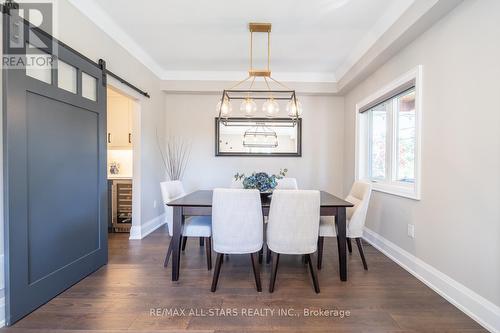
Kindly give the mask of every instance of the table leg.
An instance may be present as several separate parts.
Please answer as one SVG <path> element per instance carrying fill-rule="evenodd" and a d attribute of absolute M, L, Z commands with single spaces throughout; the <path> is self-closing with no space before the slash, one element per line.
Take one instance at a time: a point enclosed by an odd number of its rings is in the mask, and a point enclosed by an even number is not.
<path fill-rule="evenodd" d="M 182 207 L 178 206 L 173 206 L 173 236 L 171 241 L 173 242 L 172 253 L 172 281 L 178 281 L 179 277 L 180 257 L 181 232 L 182 228 Z"/>
<path fill-rule="evenodd" d="M 339 267 L 340 277 L 341 281 L 347 281 L 347 262 L 346 239 L 346 207 L 339 207 L 337 210 L 336 221 L 338 233 L 337 241 L 339 242 L 338 246 L 339 252 Z"/>

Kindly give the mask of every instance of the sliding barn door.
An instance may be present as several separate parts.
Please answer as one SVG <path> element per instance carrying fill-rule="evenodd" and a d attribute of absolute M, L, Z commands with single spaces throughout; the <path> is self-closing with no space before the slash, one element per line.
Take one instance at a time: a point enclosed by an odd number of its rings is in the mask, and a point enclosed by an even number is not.
<path fill-rule="evenodd" d="M 106 131 L 106 92 L 103 82 L 103 69 L 59 42 L 53 43 L 49 35 L 41 33 L 28 40 L 30 32 L 25 21 L 4 15 L 3 44 L 5 54 L 9 52 L 12 45 L 26 45 L 30 43 L 52 45 L 48 52 L 32 45 L 24 51 L 31 58 L 53 56 L 53 63 L 48 66 L 40 59 L 40 67 L 22 68 L 12 68 L 4 70 L 4 108 L 3 112 L 5 225 L 6 243 L 6 324 L 13 323 L 99 268 L 107 262 Z M 24 33 L 12 29 L 24 29 Z"/>

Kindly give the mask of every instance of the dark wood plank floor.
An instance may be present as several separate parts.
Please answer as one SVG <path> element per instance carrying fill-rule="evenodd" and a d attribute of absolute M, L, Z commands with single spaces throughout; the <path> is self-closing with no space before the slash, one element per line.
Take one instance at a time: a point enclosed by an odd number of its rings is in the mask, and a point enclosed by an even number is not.
<path fill-rule="evenodd" d="M 485 332 L 480 326 L 430 289 L 372 247 L 365 245 L 369 271 L 364 271 L 356 247 L 349 257 L 349 282 L 340 282 L 338 275 L 337 247 L 334 239 L 326 239 L 323 268 L 319 273 L 321 293 L 315 295 L 307 268 L 298 257 L 282 256 L 274 294 L 267 293 L 271 265 L 262 264 L 263 293 L 256 293 L 249 256 L 232 256 L 223 264 L 218 290 L 215 294 L 210 292 L 212 272 L 207 271 L 204 249 L 199 246 L 198 239 L 190 239 L 186 250 L 181 259 L 181 279 L 175 283 L 170 281 L 171 269 L 163 267 L 164 254 L 169 241 L 166 228 L 162 228 L 140 241 L 129 241 L 127 234 L 112 234 L 109 238 L 109 264 L 66 291 L 17 323 L 13 327 L 1 329 L 0 332 L 79 332 L 86 331 L 119 332 L 127 331 L 140 332 L 373 332 Z M 238 312 L 238 316 L 173 316 L 166 314 L 162 316 L 151 316 L 151 309 L 181 309 L 206 312 L 227 309 Z M 349 317 L 303 317 L 304 309 L 332 309 L 350 311 Z M 262 311 L 266 309 L 282 310 L 299 316 L 242 316 L 243 309 L 256 309 Z"/>

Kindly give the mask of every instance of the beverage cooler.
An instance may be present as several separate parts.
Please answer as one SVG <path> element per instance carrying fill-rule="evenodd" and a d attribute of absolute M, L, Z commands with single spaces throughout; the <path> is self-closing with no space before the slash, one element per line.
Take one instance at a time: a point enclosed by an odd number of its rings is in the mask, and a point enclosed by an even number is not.
<path fill-rule="evenodd" d="M 114 179 L 109 181 L 110 191 L 110 217 L 111 225 L 110 227 L 112 232 L 129 232 L 132 225 L 132 179 Z"/>

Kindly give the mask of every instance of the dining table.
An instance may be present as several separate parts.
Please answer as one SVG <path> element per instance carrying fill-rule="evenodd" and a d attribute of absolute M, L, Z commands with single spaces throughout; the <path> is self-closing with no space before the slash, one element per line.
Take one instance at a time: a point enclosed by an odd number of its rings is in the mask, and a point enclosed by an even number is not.
<path fill-rule="evenodd" d="M 212 216 L 212 202 L 213 190 L 199 190 L 169 202 L 166 205 L 173 207 L 173 233 L 172 240 L 173 244 L 172 249 L 172 281 L 178 281 L 180 274 L 181 231 L 185 218 L 191 216 Z M 325 191 L 320 191 L 320 216 L 334 216 L 337 227 L 337 235 L 339 262 L 339 273 L 341 281 L 347 281 L 348 276 L 347 267 L 347 260 L 346 237 L 347 228 L 346 221 L 346 208 L 354 205 Z M 264 216 L 268 216 L 272 199 L 272 195 L 261 197 L 262 211 Z"/>

